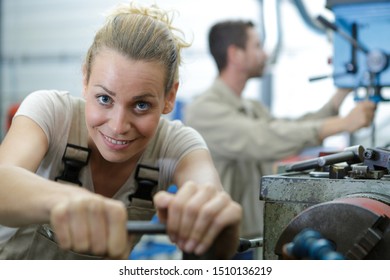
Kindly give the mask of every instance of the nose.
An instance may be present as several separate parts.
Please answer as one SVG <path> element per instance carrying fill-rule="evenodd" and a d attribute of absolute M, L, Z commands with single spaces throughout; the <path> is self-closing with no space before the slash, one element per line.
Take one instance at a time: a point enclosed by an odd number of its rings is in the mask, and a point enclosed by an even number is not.
<path fill-rule="evenodd" d="M 130 114 L 126 108 L 115 108 L 117 109 L 113 110 L 110 122 L 111 129 L 117 134 L 125 134 L 130 130 L 131 126 L 131 121 Z"/>

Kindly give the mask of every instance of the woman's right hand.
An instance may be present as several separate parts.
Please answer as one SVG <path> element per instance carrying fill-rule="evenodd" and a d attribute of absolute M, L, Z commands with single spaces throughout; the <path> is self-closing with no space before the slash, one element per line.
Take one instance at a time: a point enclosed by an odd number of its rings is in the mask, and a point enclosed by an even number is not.
<path fill-rule="evenodd" d="M 131 247 L 126 230 L 127 212 L 123 203 L 115 200 L 106 198 L 102 196 L 81 190 L 77 195 L 71 195 L 69 199 L 59 203 L 52 208 L 50 220 L 54 231 L 55 231 L 58 244 L 63 249 L 68 250 L 72 250 L 79 253 L 87 253 L 102 256 L 113 259 L 127 259 L 130 253 Z"/>

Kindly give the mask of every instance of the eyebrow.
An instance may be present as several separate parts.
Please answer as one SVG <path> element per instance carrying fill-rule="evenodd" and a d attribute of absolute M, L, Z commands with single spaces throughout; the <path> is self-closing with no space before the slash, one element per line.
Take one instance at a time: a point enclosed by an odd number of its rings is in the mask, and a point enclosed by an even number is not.
<path fill-rule="evenodd" d="M 116 93 L 108 89 L 102 85 L 98 84 L 94 86 L 96 87 L 100 87 L 101 88 L 108 93 L 113 96 L 116 96 Z"/>
<path fill-rule="evenodd" d="M 148 97 L 152 98 L 156 98 L 156 96 L 150 93 L 146 93 L 138 96 L 135 96 L 134 95 L 133 100 L 138 100 L 143 99 Z M 115 97 L 116 95 L 116 93 L 108 89 L 105 86 L 98 84 L 94 86 L 102 88 L 105 91 L 110 95 Z"/>

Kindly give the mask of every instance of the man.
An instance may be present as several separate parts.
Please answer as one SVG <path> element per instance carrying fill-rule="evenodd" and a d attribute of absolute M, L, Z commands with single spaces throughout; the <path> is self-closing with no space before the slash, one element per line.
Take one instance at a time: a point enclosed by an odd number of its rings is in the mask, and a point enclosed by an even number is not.
<path fill-rule="evenodd" d="M 296 120 L 277 119 L 270 115 L 265 106 L 256 101 L 242 98 L 242 93 L 247 82 L 250 78 L 261 77 L 267 58 L 253 23 L 246 21 L 224 21 L 214 25 L 209 32 L 209 43 L 210 51 L 215 60 L 219 73 L 211 87 L 186 107 L 185 122 L 200 132 L 210 149 L 224 187 L 231 195 L 233 199 L 242 205 L 244 212 L 241 234 L 242 237 L 251 238 L 262 236 L 263 232 L 263 202 L 259 201 L 259 189 L 261 176 L 269 173 L 266 168 L 270 163 L 298 153 L 303 149 L 310 146 L 318 146 L 326 137 L 343 132 L 353 132 L 363 127 L 369 126 L 373 119 L 376 105 L 369 101 L 360 102 L 346 117 L 338 116 L 339 107 L 350 91 L 341 89 L 317 112 L 308 114 Z"/>

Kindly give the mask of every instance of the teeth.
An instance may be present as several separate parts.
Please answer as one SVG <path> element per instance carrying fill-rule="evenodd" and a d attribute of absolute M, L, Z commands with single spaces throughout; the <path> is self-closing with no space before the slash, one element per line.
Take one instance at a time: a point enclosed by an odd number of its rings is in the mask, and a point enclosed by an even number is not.
<path fill-rule="evenodd" d="M 104 136 L 106 140 L 113 144 L 118 145 L 124 145 L 128 143 L 128 141 L 121 141 L 113 139 L 107 136 Z"/>

